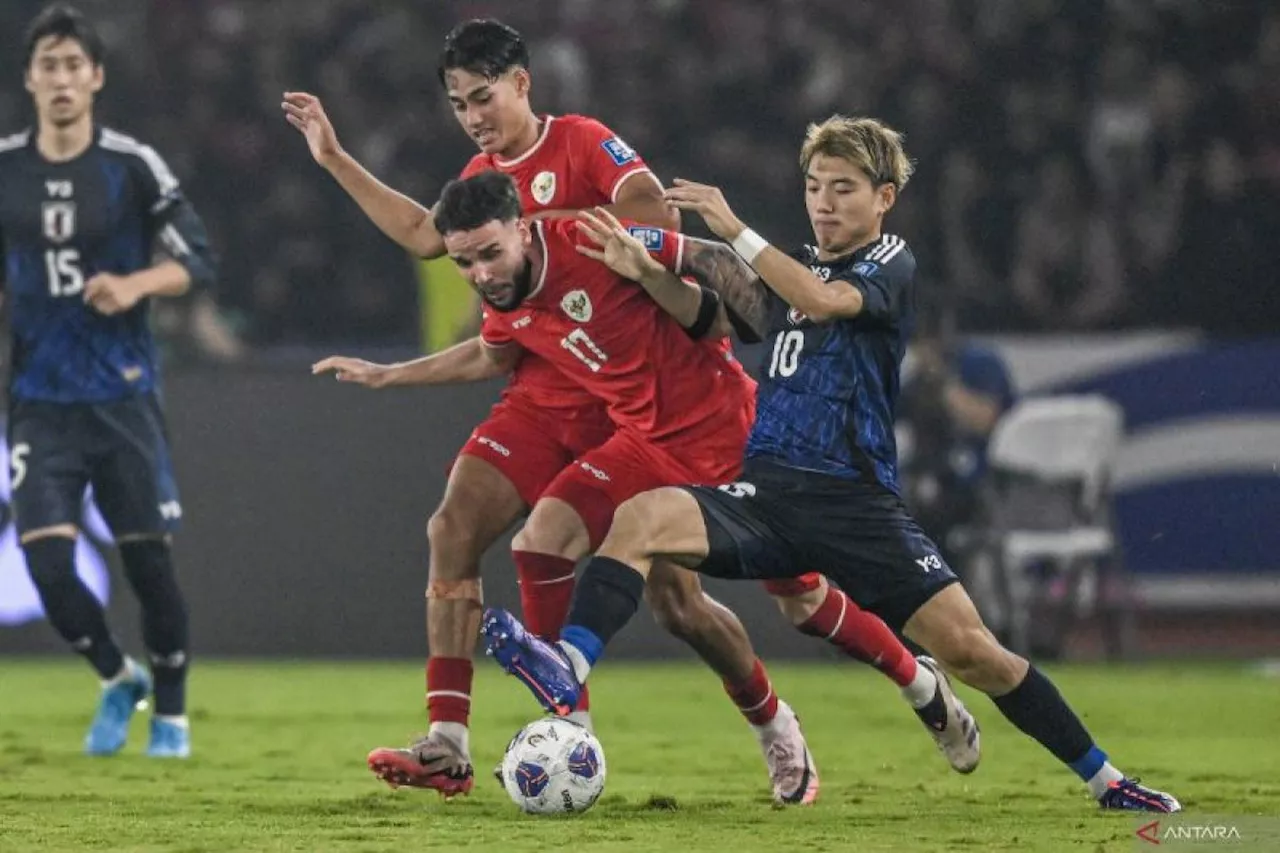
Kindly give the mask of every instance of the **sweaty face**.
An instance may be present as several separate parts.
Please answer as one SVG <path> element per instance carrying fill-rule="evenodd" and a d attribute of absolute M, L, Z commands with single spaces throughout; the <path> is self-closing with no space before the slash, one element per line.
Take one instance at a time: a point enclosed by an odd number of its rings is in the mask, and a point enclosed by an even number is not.
<path fill-rule="evenodd" d="M 486 303 L 502 313 L 518 307 L 529 293 L 532 281 L 530 260 L 526 252 L 532 237 L 529 227 L 522 219 L 506 222 L 492 220 L 471 231 L 451 231 L 443 235 L 446 250 L 465 278 Z"/>
<path fill-rule="evenodd" d="M 25 79 L 26 90 L 32 94 L 38 115 L 42 122 L 48 122 L 58 127 L 70 125 L 81 119 L 91 108 L 94 96 L 104 85 L 103 67 L 94 65 L 80 43 L 73 39 L 48 36 L 37 42 Z"/>
<path fill-rule="evenodd" d="M 518 68 L 492 79 L 460 69 L 446 71 L 445 79 L 447 95 L 455 115 L 462 127 L 484 153 L 500 156 L 517 142 L 518 135 L 525 126 L 529 110 L 527 97 L 529 76 L 526 70 Z"/>
<path fill-rule="evenodd" d="M 878 234 L 883 217 L 896 199 L 896 191 L 891 183 L 875 187 L 867 174 L 850 161 L 818 153 L 810 160 L 805 177 L 805 203 L 819 250 L 828 257 L 840 256 L 869 242 Z"/>

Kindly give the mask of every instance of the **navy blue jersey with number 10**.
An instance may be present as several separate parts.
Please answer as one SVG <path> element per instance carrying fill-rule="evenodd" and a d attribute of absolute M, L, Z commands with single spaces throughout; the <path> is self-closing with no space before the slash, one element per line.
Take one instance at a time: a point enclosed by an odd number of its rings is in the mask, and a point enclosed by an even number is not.
<path fill-rule="evenodd" d="M 885 235 L 842 258 L 819 262 L 815 248 L 806 247 L 791 255 L 825 281 L 846 281 L 861 291 L 865 303 L 858 317 L 815 323 L 770 291 L 763 362 L 759 377 L 756 418 L 745 457 L 769 459 L 787 466 L 876 483 L 898 492 L 894 418 L 899 389 L 899 370 L 914 323 L 914 257 L 900 237 Z"/>
<path fill-rule="evenodd" d="M 111 129 L 97 128 L 92 145 L 82 154 L 66 162 L 50 162 L 39 153 L 31 130 L 0 139 L 0 275 L 12 325 L 12 357 L 9 387 L 11 399 L 63 403 L 99 403 L 156 391 L 158 367 L 145 298 L 129 311 L 107 317 L 84 303 L 84 284 L 99 272 L 125 276 L 154 265 L 156 253 L 182 264 L 190 274 L 193 287 L 210 284 L 215 273 L 203 224 L 181 192 L 172 172 L 153 149 Z"/>

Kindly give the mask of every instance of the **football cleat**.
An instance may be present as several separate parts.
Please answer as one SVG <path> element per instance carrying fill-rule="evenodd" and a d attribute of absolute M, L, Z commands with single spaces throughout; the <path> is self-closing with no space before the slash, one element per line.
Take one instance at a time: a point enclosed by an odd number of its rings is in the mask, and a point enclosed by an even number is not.
<path fill-rule="evenodd" d="M 532 692 L 536 700 L 550 713 L 563 717 L 571 713 L 577 703 L 580 687 L 570 661 L 562 650 L 528 631 L 514 615 L 498 607 L 485 610 L 481 631 L 486 647 L 486 651 L 507 673 L 516 677 Z"/>
<path fill-rule="evenodd" d="M 367 755 L 367 764 L 373 773 L 393 788 L 410 787 L 436 790 L 446 799 L 471 792 L 474 782 L 474 772 L 470 759 L 456 742 L 439 732 L 430 732 L 406 748 L 377 748 Z"/>
<path fill-rule="evenodd" d="M 972 773 L 980 762 L 980 730 L 976 721 L 953 691 L 948 677 L 935 660 L 926 656 L 918 656 L 917 662 L 935 674 L 938 686 L 934 697 L 929 704 L 915 711 L 933 738 L 938 748 L 955 771 L 964 774 Z"/>
<path fill-rule="evenodd" d="M 756 728 L 767 765 L 775 802 L 781 805 L 810 804 L 817 798 L 819 787 L 819 778 L 813 758 L 809 750 L 797 716 L 785 702 L 779 701 L 777 716 L 769 725 Z"/>
<path fill-rule="evenodd" d="M 150 726 L 150 739 L 145 755 L 154 758 L 172 758 L 185 759 L 191 756 L 191 748 L 189 727 L 169 721 L 152 718 Z"/>
<path fill-rule="evenodd" d="M 125 679 L 103 689 L 95 717 L 86 736 L 84 747 L 86 754 L 94 756 L 107 756 L 116 754 L 123 748 L 127 740 L 129 725 L 134 712 L 143 707 L 151 689 L 151 679 L 147 672 L 133 660 L 126 659 L 125 665 L 129 670 Z"/>
<path fill-rule="evenodd" d="M 1140 785 L 1138 779 L 1127 778 L 1110 783 L 1106 791 L 1099 799 L 1101 809 L 1164 813 L 1180 812 L 1182 808 L 1178 800 L 1169 794 Z"/>

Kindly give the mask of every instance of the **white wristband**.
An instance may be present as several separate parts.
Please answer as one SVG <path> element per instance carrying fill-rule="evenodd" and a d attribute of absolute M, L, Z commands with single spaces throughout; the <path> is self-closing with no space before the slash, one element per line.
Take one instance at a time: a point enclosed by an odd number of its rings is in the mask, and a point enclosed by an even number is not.
<path fill-rule="evenodd" d="M 746 228 L 731 242 L 731 248 L 750 266 L 761 252 L 771 244 L 750 228 Z"/>

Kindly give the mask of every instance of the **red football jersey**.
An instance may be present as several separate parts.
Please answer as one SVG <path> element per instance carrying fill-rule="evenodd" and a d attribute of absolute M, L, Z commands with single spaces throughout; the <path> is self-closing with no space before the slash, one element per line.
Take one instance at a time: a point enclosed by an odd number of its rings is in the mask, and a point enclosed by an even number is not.
<path fill-rule="evenodd" d="M 635 429 L 651 440 L 703 441 L 725 431 L 727 413 L 738 419 L 745 408 L 753 405 L 755 385 L 726 347 L 724 339 L 692 340 L 678 322 L 657 305 L 640 285 L 619 277 L 602 264 L 576 252 L 575 244 L 587 243 L 573 219 L 535 222 L 534 234 L 542 249 L 544 262 L 537 282 L 521 306 L 505 313 L 486 308 L 480 336 L 488 346 L 501 346 L 516 343 L 542 358 L 608 405 L 611 419 L 620 427 Z M 684 243 L 683 234 L 632 224 L 631 230 L 668 269 L 678 270 Z"/>
<path fill-rule="evenodd" d="M 485 153 L 475 155 L 460 175 L 465 178 L 489 169 L 509 174 L 518 187 L 526 215 L 549 209 L 582 209 L 613 203 L 623 182 L 629 179 L 655 180 L 645 162 L 612 131 L 594 119 L 577 115 L 543 116 L 543 132 L 531 149 L 511 162 Z M 600 404 L 595 398 L 540 357 L 530 354 L 520 361 L 504 395 L 522 395 L 538 407 L 546 409 L 569 409 Z"/>

